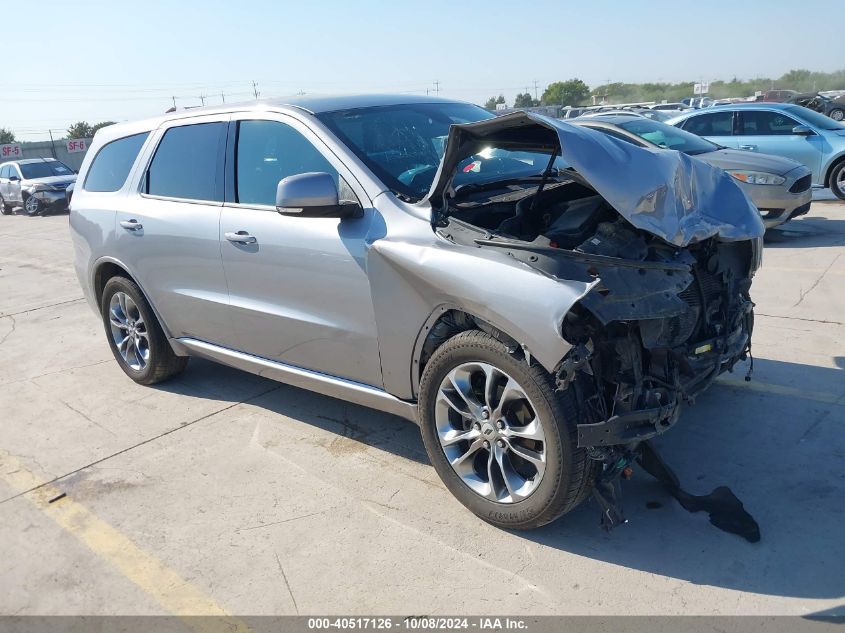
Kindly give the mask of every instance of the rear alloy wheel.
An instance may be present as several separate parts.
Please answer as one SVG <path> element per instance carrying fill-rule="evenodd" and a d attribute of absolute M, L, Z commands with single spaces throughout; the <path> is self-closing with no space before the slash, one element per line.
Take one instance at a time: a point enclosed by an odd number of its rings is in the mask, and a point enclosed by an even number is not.
<path fill-rule="evenodd" d="M 43 205 L 39 199 L 34 196 L 30 195 L 25 199 L 24 204 L 24 209 L 27 215 L 32 216 L 38 215 L 42 211 Z"/>
<path fill-rule="evenodd" d="M 834 167 L 830 175 L 830 186 L 831 190 L 835 196 L 842 200 L 845 200 L 845 161 L 843 161 Z"/>
<path fill-rule="evenodd" d="M 101 300 L 101 311 L 109 344 L 115 358 L 123 371 L 137 383 L 148 385 L 163 381 L 181 372 L 188 362 L 188 358 L 175 355 L 152 310 L 137 285 L 129 279 L 122 277 L 113 277 L 106 283 Z"/>
<path fill-rule="evenodd" d="M 556 393 L 552 379 L 542 367 L 528 364 L 525 359 L 511 353 L 503 343 L 486 333 L 474 330 L 457 334 L 436 350 L 427 364 L 421 381 L 419 411 L 423 439 L 429 458 L 446 486 L 463 504 L 485 521 L 502 528 L 533 529 L 548 523 L 577 506 L 590 491 L 597 467 L 577 445 L 576 426 L 579 420 L 578 407 L 571 391 Z"/>

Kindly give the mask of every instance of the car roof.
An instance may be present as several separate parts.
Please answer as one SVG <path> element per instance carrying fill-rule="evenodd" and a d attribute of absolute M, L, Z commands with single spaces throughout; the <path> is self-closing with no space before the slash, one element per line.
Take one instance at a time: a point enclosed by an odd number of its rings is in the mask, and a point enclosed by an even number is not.
<path fill-rule="evenodd" d="M 59 162 L 55 159 L 50 157 L 43 157 L 45 158 L 21 159 L 22 160 L 8 161 L 20 165 L 45 162 Z"/>
<path fill-rule="evenodd" d="M 99 129 L 95 137 L 100 141 L 106 143 L 116 139 L 135 134 L 149 132 L 168 122 L 208 115 L 250 111 L 263 112 L 269 110 L 288 109 L 292 108 L 311 114 L 318 114 L 342 110 L 373 107 L 433 103 L 466 103 L 457 100 L 425 95 L 367 94 L 357 95 L 300 95 L 289 97 L 262 99 L 237 103 L 230 103 L 175 110 L 149 118 L 110 125 Z"/>
<path fill-rule="evenodd" d="M 640 121 L 644 120 L 661 123 L 651 118 L 636 115 L 622 114 L 602 114 L 588 117 L 580 117 L 567 121 L 571 123 L 585 125 L 589 123 L 598 123 L 607 124 L 619 127 L 621 123 L 629 123 L 632 121 Z"/>

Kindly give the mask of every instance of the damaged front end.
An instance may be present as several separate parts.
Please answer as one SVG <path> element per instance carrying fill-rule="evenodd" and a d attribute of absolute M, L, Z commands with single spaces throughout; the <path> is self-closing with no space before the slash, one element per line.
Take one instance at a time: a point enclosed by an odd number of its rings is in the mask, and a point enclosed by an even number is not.
<path fill-rule="evenodd" d="M 677 152 L 642 149 L 592 131 L 534 115 L 523 113 L 454 128 L 442 167 L 430 196 L 439 233 L 454 242 L 499 250 L 554 279 L 591 283 L 590 290 L 565 314 L 560 333 L 573 347 L 554 371 L 559 390 L 574 389 L 584 417 L 577 426 L 578 446 L 604 465 L 595 489 L 607 528 L 623 520 L 618 499 L 619 479 L 629 472 L 631 462 L 642 457 L 644 443 L 675 425 L 683 403 L 691 401 L 721 374 L 750 356 L 753 325 L 752 278 L 761 261 L 763 227 L 756 209 L 724 172 Z M 480 164 L 495 152 L 532 152 L 551 157 L 539 183 L 522 184 L 514 180 L 499 190 L 493 181 L 480 187 L 456 187 L 452 175 L 473 160 Z"/>

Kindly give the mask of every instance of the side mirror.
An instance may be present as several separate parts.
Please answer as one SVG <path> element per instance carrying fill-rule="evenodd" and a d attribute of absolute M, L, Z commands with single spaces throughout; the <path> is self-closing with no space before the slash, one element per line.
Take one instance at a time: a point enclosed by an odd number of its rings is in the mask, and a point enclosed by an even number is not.
<path fill-rule="evenodd" d="M 798 125 L 792 128 L 792 134 L 797 135 L 808 136 L 816 134 L 809 126 L 805 125 Z"/>
<path fill-rule="evenodd" d="M 278 183 L 276 195 L 276 210 L 283 215 L 302 217 L 320 217 L 349 218 L 362 217 L 363 211 L 358 202 L 340 201 L 337 186 L 334 179 L 330 174 L 323 172 L 309 172 L 284 178 Z"/>
<path fill-rule="evenodd" d="M 9 181 L 12 182 L 16 182 L 20 181 L 20 177 L 16 175 L 10 175 L 9 177 Z"/>

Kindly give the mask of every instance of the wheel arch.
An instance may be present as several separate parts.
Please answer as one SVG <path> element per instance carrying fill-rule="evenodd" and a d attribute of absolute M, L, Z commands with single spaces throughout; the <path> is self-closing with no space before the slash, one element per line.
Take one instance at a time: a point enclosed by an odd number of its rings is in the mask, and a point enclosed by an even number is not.
<path fill-rule="evenodd" d="M 105 286 L 111 278 L 118 276 L 125 277 L 137 285 L 154 314 L 166 337 L 172 342 L 172 338 L 166 323 L 142 285 L 136 276 L 130 272 L 129 267 L 119 260 L 109 257 L 103 257 L 96 262 L 92 269 L 91 286 L 98 311 L 101 315 L 101 308 L 102 296 Z"/>
<path fill-rule="evenodd" d="M 530 353 L 526 346 L 499 326 L 455 304 L 441 304 L 432 311 L 421 328 L 414 344 L 411 371 L 411 380 L 414 397 L 418 397 L 421 378 L 426 365 L 436 350 L 452 337 L 463 331 L 474 330 L 484 331 L 503 343 L 512 353 L 531 358 Z M 553 368 L 544 367 L 548 372 Z"/>
<path fill-rule="evenodd" d="M 823 186 L 827 189 L 830 185 L 830 179 L 834 170 L 841 164 L 845 161 L 845 152 L 843 152 L 831 159 L 831 160 L 826 170 L 823 182 Z"/>

